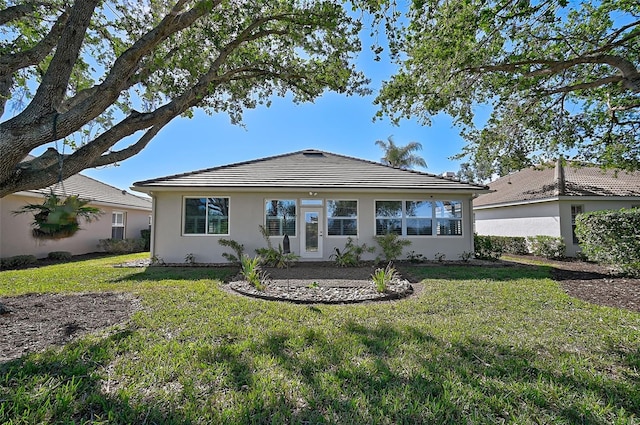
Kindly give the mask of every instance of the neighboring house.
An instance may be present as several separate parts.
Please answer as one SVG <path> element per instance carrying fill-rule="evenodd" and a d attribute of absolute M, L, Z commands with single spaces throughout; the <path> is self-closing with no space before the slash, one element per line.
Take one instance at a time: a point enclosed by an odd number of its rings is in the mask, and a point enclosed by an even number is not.
<path fill-rule="evenodd" d="M 493 192 L 482 195 L 474 200 L 474 209 L 476 232 L 482 235 L 513 236 L 525 236 L 545 235 L 562 237 L 566 244 L 568 256 L 575 256 L 580 250 L 575 234 L 575 218 L 578 214 L 591 211 L 640 207 L 640 172 L 608 171 L 592 166 L 562 165 L 561 161 L 557 161 L 555 167 L 551 164 L 545 167 L 531 167 L 501 178 L 488 185 Z"/>
<path fill-rule="evenodd" d="M 98 245 L 99 239 L 110 239 L 139 238 L 141 229 L 149 229 L 151 213 L 151 200 L 145 197 L 138 196 L 77 173 L 59 184 L 51 187 L 58 196 L 77 195 L 83 199 L 91 200 L 89 205 L 99 208 L 103 213 L 98 219 L 89 223 L 80 221 L 80 230 L 71 237 L 57 240 L 47 240 L 37 239 L 32 236 L 33 215 L 28 213 L 16 215 L 12 213 L 27 204 L 39 204 L 43 202 L 45 194 L 50 193 L 51 188 L 16 193 L 0 199 L 0 259 L 17 255 L 30 254 L 40 258 L 53 251 L 68 251 L 75 255 L 100 251 Z"/>
<path fill-rule="evenodd" d="M 465 183 L 420 172 L 400 169 L 364 160 L 311 149 L 281 155 L 134 183 L 133 189 L 152 195 L 153 202 L 152 254 L 166 262 L 183 262 L 186 256 L 193 254 L 196 262 L 211 263 L 226 262 L 222 254 L 231 250 L 218 244 L 219 239 L 230 239 L 243 244 L 248 255 L 255 256 L 255 249 L 266 245 L 259 231 L 260 224 L 265 226 L 275 247 L 282 243 L 285 234 L 289 237 L 291 250 L 303 260 L 329 260 L 336 247 L 342 249 L 350 236 L 360 244 L 375 246 L 374 236 L 393 232 L 413 242 L 403 253 L 414 251 L 432 260 L 437 253 L 444 253 L 447 259 L 457 259 L 465 252 L 473 252 L 473 230 L 471 202 L 474 195 L 487 191 L 486 187 Z M 375 255 L 370 253 L 366 259 L 373 259 Z"/>

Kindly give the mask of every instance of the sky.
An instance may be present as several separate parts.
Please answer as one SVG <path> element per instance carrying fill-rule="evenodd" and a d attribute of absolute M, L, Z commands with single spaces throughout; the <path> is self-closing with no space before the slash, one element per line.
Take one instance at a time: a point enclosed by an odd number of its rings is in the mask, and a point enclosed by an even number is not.
<path fill-rule="evenodd" d="M 139 154 L 114 166 L 83 170 L 83 174 L 122 189 L 129 189 L 134 182 L 308 149 L 316 149 L 379 162 L 384 152 L 375 144 L 376 140 L 386 140 L 391 135 L 398 146 L 412 142 L 420 142 L 424 149 L 417 153 L 425 159 L 427 167 L 418 170 L 434 174 L 459 170 L 459 161 L 449 160 L 465 146 L 458 129 L 452 127 L 451 119 L 446 116 L 435 116 L 431 126 L 420 125 L 417 119 L 403 120 L 396 126 L 387 118 L 372 122 L 377 109 L 373 102 L 383 80 L 388 80 L 397 68 L 383 53 L 381 61 L 375 61 L 368 42 L 363 40 L 363 49 L 356 61 L 358 67 L 371 81 L 372 94 L 368 96 L 349 96 L 328 92 L 312 103 L 294 105 L 290 97 L 274 98 L 271 107 L 260 106 L 256 109 L 246 111 L 244 115 L 244 127 L 231 124 L 227 114 L 208 115 L 196 108 L 193 118 L 174 118 Z M 44 148 L 34 151 L 38 155 Z"/>

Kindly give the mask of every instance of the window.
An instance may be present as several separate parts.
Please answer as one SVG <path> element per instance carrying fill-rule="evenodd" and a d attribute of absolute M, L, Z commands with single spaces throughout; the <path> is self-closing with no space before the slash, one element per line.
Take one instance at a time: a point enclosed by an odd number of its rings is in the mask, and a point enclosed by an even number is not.
<path fill-rule="evenodd" d="M 432 235 L 433 231 L 432 227 L 433 207 L 432 202 L 424 201 L 405 201 L 406 223 L 406 235 Z"/>
<path fill-rule="evenodd" d="M 203 198 L 185 198 L 184 234 L 201 234 L 228 235 L 229 231 L 229 197 L 211 197 Z"/>
<path fill-rule="evenodd" d="M 435 212 L 437 223 L 437 235 L 462 235 L 462 201 L 435 201 Z"/>
<path fill-rule="evenodd" d="M 571 205 L 571 216 L 572 234 L 572 238 L 573 244 L 577 244 L 580 242 L 579 241 L 575 232 L 576 224 L 576 218 L 578 215 L 583 213 L 584 211 L 583 205 Z"/>
<path fill-rule="evenodd" d="M 393 233 L 400 235 L 402 235 L 402 201 L 375 201 L 376 213 L 376 235 L 383 235 Z"/>
<path fill-rule="evenodd" d="M 462 236 L 462 201 L 452 200 L 434 201 L 412 200 L 404 201 L 375 201 L 376 215 L 376 235 L 383 235 L 391 233 L 408 236 Z"/>
<path fill-rule="evenodd" d="M 333 236 L 357 236 L 357 232 L 358 228 L 357 223 L 357 200 L 327 200 L 327 223 L 328 235 Z"/>
<path fill-rule="evenodd" d="M 292 236 L 296 236 L 296 200 L 266 200 L 265 205 L 265 223 L 267 231 L 270 236 L 281 236 L 285 235 Z"/>
<path fill-rule="evenodd" d="M 112 231 L 111 238 L 114 239 L 123 240 L 125 237 L 125 212 L 112 212 Z"/>

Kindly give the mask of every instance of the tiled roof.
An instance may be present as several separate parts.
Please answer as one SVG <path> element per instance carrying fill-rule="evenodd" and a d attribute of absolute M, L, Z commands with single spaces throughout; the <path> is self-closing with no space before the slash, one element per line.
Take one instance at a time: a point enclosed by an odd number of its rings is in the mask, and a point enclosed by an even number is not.
<path fill-rule="evenodd" d="M 28 191 L 34 193 L 49 194 L 52 188 L 55 194 L 60 196 L 71 195 L 77 195 L 83 199 L 125 207 L 151 210 L 152 203 L 150 199 L 135 195 L 131 193 L 109 185 L 81 174 L 76 174 L 64 180 L 61 184 L 58 184 L 42 189 Z"/>
<path fill-rule="evenodd" d="M 630 172 L 609 170 L 605 171 L 595 166 L 565 165 L 561 170 L 551 165 L 528 168 L 500 178 L 488 185 L 493 192 L 484 194 L 474 200 L 474 207 L 508 203 L 515 203 L 547 199 L 559 196 L 575 196 L 620 197 L 625 196 L 640 197 L 640 172 Z M 564 176 L 564 185 L 561 184 L 561 176 Z"/>
<path fill-rule="evenodd" d="M 301 151 L 176 175 L 158 178 L 134 183 L 133 187 L 146 188 L 151 191 L 155 188 L 240 188 L 325 189 L 344 190 L 353 189 L 404 190 L 423 190 L 481 192 L 487 190 L 485 186 L 476 185 L 417 171 L 399 169 L 374 162 L 310 149 Z"/>

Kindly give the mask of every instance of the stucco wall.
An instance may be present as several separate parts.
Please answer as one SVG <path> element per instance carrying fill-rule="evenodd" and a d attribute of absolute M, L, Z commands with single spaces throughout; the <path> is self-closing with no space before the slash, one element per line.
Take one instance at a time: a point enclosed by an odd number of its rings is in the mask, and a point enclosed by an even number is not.
<path fill-rule="evenodd" d="M 475 215 L 475 228 L 477 233 L 481 235 L 510 236 L 521 236 L 523 237 L 541 235 L 555 236 L 556 237 L 561 236 L 560 223 L 560 210 L 557 202 L 546 202 L 533 204 L 513 206 L 499 207 L 488 209 L 477 209 L 474 211 Z"/>
<path fill-rule="evenodd" d="M 243 244 L 248 255 L 254 255 L 256 248 L 267 246 L 257 227 L 265 221 L 264 204 L 266 199 L 297 199 L 297 233 L 295 237 L 290 237 L 291 251 L 300 255 L 302 213 L 301 199 L 309 199 L 308 192 L 300 193 L 250 193 L 200 192 L 154 192 L 154 221 L 152 241 L 152 254 L 166 262 L 179 263 L 184 262 L 187 254 L 194 254 L 196 262 L 209 263 L 226 263 L 222 253 L 232 251 L 219 245 L 218 239 L 231 239 Z M 436 253 L 444 253 L 449 260 L 457 260 L 462 253 L 472 251 L 472 222 L 470 197 L 451 194 L 440 194 L 436 196 L 409 194 L 392 194 L 394 195 L 342 193 L 334 195 L 317 193 L 315 199 L 324 199 L 322 227 L 323 234 L 322 257 L 300 260 L 328 260 L 335 247 L 343 248 L 348 237 L 340 236 L 327 236 L 326 231 L 326 199 L 358 200 L 358 243 L 376 246 L 373 238 L 375 234 L 375 217 L 374 200 L 463 200 L 463 236 L 413 236 L 406 237 L 413 242 L 404 252 L 403 259 L 409 251 L 421 253 L 429 259 L 433 259 Z M 230 198 L 230 219 L 228 236 L 205 235 L 183 235 L 182 210 L 185 196 L 205 197 L 226 196 Z M 270 237 L 274 246 L 282 242 L 282 237 Z M 377 254 L 368 254 L 364 259 L 373 259 Z"/>
<path fill-rule="evenodd" d="M 571 214 L 571 205 L 582 205 L 584 212 L 603 210 L 617 210 L 623 208 L 630 208 L 640 202 L 635 198 L 607 200 L 588 198 L 561 198 L 560 200 L 522 205 L 499 207 L 475 210 L 475 228 L 477 233 L 483 235 L 508 236 L 529 236 L 544 235 L 562 237 L 566 245 L 566 255 L 572 257 L 581 251 L 579 245 L 573 243 Z"/>
<path fill-rule="evenodd" d="M 29 203 L 41 203 L 43 198 L 15 195 L 10 195 L 0 199 L 0 259 L 17 255 L 30 254 L 39 258 L 46 257 L 50 251 L 67 251 L 75 255 L 100 251 L 97 246 L 100 239 L 106 239 L 111 237 L 111 215 L 113 211 L 126 212 L 125 238 L 139 238 L 141 229 L 148 228 L 150 211 L 138 210 L 102 205 L 91 205 L 101 209 L 104 213 L 100 218 L 89 223 L 81 223 L 81 229 L 73 237 L 56 240 L 41 240 L 33 238 L 31 234 L 33 216 L 29 214 L 12 215 L 12 212 Z"/>

